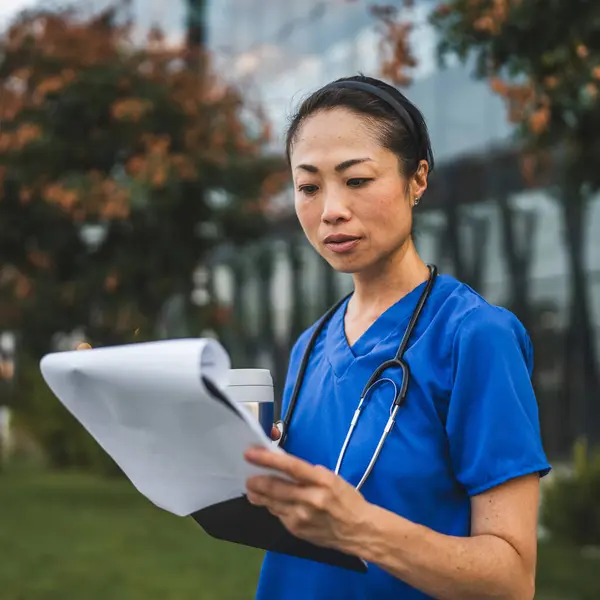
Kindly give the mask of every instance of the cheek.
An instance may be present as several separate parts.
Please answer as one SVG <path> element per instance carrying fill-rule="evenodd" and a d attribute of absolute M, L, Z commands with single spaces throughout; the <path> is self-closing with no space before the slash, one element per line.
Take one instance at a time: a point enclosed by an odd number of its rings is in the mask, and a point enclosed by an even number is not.
<path fill-rule="evenodd" d="M 387 198 L 380 198 L 372 202 L 368 213 L 362 216 L 363 224 L 367 222 L 372 235 L 377 239 L 389 241 L 394 241 L 405 237 L 410 232 L 412 220 L 411 210 L 409 205 L 404 198 L 392 197 Z"/>
<path fill-rule="evenodd" d="M 362 218 L 373 224 L 379 224 L 383 227 L 388 228 L 394 228 L 405 217 L 402 200 L 395 197 L 378 197 L 370 199 L 366 207 L 369 211 L 363 211 Z"/>
<path fill-rule="evenodd" d="M 313 233 L 315 233 L 320 223 L 321 215 L 321 211 L 316 202 L 311 202 L 304 199 L 297 199 L 295 202 L 295 208 L 297 217 L 303 229 L 309 236 Z"/>

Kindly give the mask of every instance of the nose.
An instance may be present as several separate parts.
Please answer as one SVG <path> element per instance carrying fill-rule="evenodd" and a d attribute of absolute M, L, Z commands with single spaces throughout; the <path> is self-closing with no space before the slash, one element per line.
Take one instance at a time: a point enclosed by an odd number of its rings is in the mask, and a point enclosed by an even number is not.
<path fill-rule="evenodd" d="M 344 194 L 336 190 L 324 194 L 324 199 L 322 217 L 322 221 L 329 225 L 347 221 L 351 218 L 351 213 Z"/>

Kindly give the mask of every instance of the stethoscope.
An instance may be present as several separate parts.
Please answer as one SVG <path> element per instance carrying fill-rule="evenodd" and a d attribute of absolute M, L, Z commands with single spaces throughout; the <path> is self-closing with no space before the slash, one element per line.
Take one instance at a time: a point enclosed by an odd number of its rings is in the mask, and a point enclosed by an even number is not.
<path fill-rule="evenodd" d="M 338 475 L 350 441 L 362 412 L 367 404 L 373 390 L 378 386 L 386 383 L 392 385 L 394 389 L 394 398 L 390 408 L 390 415 L 369 463 L 361 479 L 356 488 L 360 489 L 370 474 L 379 456 L 386 439 L 395 423 L 397 413 L 404 402 L 406 398 L 410 377 L 410 370 L 403 357 L 412 334 L 426 302 L 429 297 L 438 273 L 437 266 L 428 264 L 429 272 L 429 278 L 415 308 L 397 351 L 395 357 L 382 363 L 372 374 L 363 389 L 358 406 L 355 411 L 338 457 L 335 471 Z M 316 327 L 309 341 L 303 356 L 296 381 L 285 417 L 275 423 L 280 433 L 280 437 L 277 443 L 281 447 L 286 439 L 292 417 L 294 412 L 313 348 L 325 325 L 342 305 L 351 295 L 350 293 L 328 310 Z M 387 369 L 400 368 L 402 372 L 402 380 L 399 388 L 393 380 L 388 377 L 380 377 Z"/>

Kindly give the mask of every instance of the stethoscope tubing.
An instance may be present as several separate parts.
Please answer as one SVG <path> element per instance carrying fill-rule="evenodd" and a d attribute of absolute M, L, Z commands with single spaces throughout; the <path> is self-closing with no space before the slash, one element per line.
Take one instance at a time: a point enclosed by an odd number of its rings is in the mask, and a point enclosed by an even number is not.
<path fill-rule="evenodd" d="M 354 413 L 336 463 L 335 473 L 339 474 L 348 447 L 361 415 L 369 400 L 370 395 L 375 388 L 384 383 L 391 383 L 394 388 L 394 400 L 390 407 L 390 414 L 375 450 L 363 475 L 356 488 L 361 489 L 373 469 L 388 436 L 395 424 L 397 414 L 407 395 L 410 376 L 410 370 L 403 357 L 411 337 L 425 304 L 431 293 L 437 274 L 437 266 L 428 264 L 430 274 L 429 278 L 408 324 L 398 349 L 394 358 L 383 363 L 373 372 L 362 391 L 359 403 Z M 312 350 L 325 325 L 335 313 L 352 294 L 348 294 L 326 312 L 315 329 L 308 343 L 302 359 L 296 381 L 284 419 L 278 421 L 274 424 L 281 433 L 277 444 L 282 447 L 286 439 L 289 427 L 297 402 Z M 381 378 L 382 373 L 392 368 L 400 368 L 402 372 L 402 378 L 399 390 L 396 383 L 388 377 Z"/>

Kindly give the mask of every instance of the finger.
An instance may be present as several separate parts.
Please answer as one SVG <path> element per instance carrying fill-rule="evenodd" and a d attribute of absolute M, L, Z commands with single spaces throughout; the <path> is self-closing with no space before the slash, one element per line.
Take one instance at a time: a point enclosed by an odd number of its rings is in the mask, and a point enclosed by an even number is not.
<path fill-rule="evenodd" d="M 282 503 L 290 506 L 294 505 L 298 507 L 302 506 L 306 510 L 321 512 L 326 511 L 329 504 L 330 504 L 329 495 L 326 488 L 320 486 L 310 485 L 300 485 L 289 482 L 276 477 L 264 476 L 256 476 L 248 479 L 247 484 L 248 493 L 255 494 L 263 498 L 268 502 Z"/>
<path fill-rule="evenodd" d="M 286 453 L 273 452 L 262 448 L 251 448 L 244 454 L 247 461 L 255 465 L 273 469 L 288 475 L 293 479 L 301 483 L 318 484 L 322 482 L 322 470 L 303 460 Z"/>
<path fill-rule="evenodd" d="M 255 476 L 249 478 L 246 483 L 246 487 L 248 492 L 257 494 L 261 496 L 267 497 L 276 501 L 287 502 L 295 502 L 299 500 L 301 496 L 301 487 L 293 483 L 277 477 L 267 476 Z"/>
<path fill-rule="evenodd" d="M 79 344 L 78 345 L 76 349 L 77 350 L 87 350 L 92 349 L 92 347 L 89 343 L 85 342 L 83 342 Z"/>
<path fill-rule="evenodd" d="M 293 505 L 291 504 L 273 500 L 273 499 L 254 492 L 247 492 L 247 498 L 250 503 L 256 506 L 261 506 L 267 509 L 272 514 L 281 518 L 287 516 L 292 509 Z"/>
<path fill-rule="evenodd" d="M 271 439 L 274 441 L 276 441 L 280 439 L 281 435 L 281 433 L 279 429 L 274 425 L 272 426 L 271 435 Z"/>

